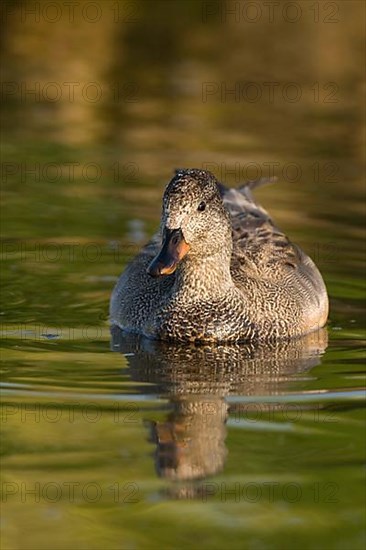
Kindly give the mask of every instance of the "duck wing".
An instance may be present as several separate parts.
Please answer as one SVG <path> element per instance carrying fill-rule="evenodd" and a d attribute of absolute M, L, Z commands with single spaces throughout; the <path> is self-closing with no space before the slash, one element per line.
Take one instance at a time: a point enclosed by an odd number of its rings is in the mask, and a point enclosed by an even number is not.
<path fill-rule="evenodd" d="M 251 275 L 266 280 L 272 281 L 281 279 L 286 271 L 298 269 L 307 257 L 300 248 L 293 244 L 282 231 L 277 228 L 264 208 L 256 203 L 252 195 L 252 190 L 259 186 L 275 181 L 264 178 L 248 182 L 236 189 L 222 189 L 222 199 L 231 216 L 233 236 L 232 270 L 234 278 Z"/>

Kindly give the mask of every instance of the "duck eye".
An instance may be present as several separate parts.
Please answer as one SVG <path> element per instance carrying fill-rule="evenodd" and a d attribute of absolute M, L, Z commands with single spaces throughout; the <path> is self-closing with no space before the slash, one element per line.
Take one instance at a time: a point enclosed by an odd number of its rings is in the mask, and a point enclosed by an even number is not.
<path fill-rule="evenodd" d="M 205 210 L 206 206 L 206 203 L 203 201 L 198 205 L 197 210 L 201 212 Z"/>

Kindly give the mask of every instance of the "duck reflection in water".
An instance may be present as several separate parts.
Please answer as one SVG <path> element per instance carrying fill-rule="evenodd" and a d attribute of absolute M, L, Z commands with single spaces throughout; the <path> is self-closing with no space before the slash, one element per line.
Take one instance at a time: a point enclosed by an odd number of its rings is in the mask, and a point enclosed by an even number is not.
<path fill-rule="evenodd" d="M 262 412 L 267 408 L 281 407 L 280 395 L 289 389 L 290 383 L 320 363 L 320 359 L 327 346 L 327 331 L 322 329 L 295 340 L 268 345 L 243 344 L 231 345 L 186 345 L 151 340 L 122 332 L 118 327 L 112 327 L 112 349 L 126 355 L 128 363 L 128 373 L 134 381 L 154 384 L 145 390 L 169 399 L 172 409 L 165 421 L 145 421 L 150 433 L 150 440 L 156 444 L 155 461 L 158 476 L 175 481 L 170 491 L 172 498 L 191 498 L 202 495 L 202 487 L 197 482 L 220 472 L 224 467 L 227 451 L 225 444 L 227 419 L 230 413 L 242 419 L 249 413 L 257 410 L 258 403 Z M 279 403 L 266 403 L 265 396 L 279 395 Z M 239 398 L 244 396 L 253 397 L 245 402 Z"/>

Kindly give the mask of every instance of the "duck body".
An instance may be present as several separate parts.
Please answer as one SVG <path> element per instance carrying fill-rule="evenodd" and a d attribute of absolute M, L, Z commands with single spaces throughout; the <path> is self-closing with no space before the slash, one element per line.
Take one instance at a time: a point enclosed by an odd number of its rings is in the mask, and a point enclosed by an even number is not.
<path fill-rule="evenodd" d="M 328 312 L 328 298 L 323 280 L 313 261 L 275 226 L 266 211 L 254 201 L 251 190 L 263 181 L 250 182 L 237 189 L 228 189 L 221 185 L 210 172 L 196 169 L 178 171 L 165 190 L 160 230 L 127 267 L 117 282 L 111 297 L 110 314 L 112 324 L 125 330 L 158 339 L 197 342 L 246 342 L 284 340 L 294 338 L 321 328 L 326 323 Z"/>

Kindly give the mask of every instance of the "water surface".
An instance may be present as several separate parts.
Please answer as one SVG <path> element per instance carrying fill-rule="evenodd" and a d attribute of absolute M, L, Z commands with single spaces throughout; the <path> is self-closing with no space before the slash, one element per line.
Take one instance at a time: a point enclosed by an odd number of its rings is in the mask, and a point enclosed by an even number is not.
<path fill-rule="evenodd" d="M 362 143 L 359 117 L 362 95 L 361 64 L 364 8 L 361 2 L 331 3 L 340 9 L 332 16 L 320 2 L 318 23 L 307 2 L 298 2 L 304 15 L 294 24 L 278 16 L 273 23 L 263 17 L 255 23 L 218 14 L 203 18 L 201 2 L 136 2 L 134 21 L 114 20 L 110 4 L 94 26 L 79 18 L 77 27 L 69 24 L 66 15 L 53 25 L 42 16 L 39 22 L 20 17 L 21 1 L 4 23 L 4 81 L 19 84 L 19 91 L 4 97 L 2 248 L 2 431 L 3 547 L 7 549 L 142 548 L 273 549 L 360 549 L 364 547 L 364 266 L 364 192 L 362 180 Z M 260 349 L 250 346 L 184 346 L 125 338 L 108 327 L 108 301 L 117 276 L 159 224 L 161 193 L 176 167 L 207 167 L 229 185 L 273 171 L 279 183 L 259 189 L 256 195 L 282 229 L 315 260 L 327 284 L 331 307 L 328 328 L 297 342 Z M 43 94 L 22 96 L 20 84 L 44 86 L 53 81 L 62 87 L 66 81 L 95 82 L 104 90 L 99 101 L 88 101 L 81 94 L 52 101 Z M 246 94 L 249 82 L 258 85 L 263 97 L 253 102 Z M 292 81 L 302 93 L 296 102 L 282 93 Z M 265 94 L 267 82 L 278 83 L 273 101 Z M 238 86 L 238 96 L 223 93 Z"/>

